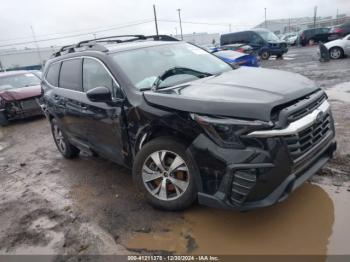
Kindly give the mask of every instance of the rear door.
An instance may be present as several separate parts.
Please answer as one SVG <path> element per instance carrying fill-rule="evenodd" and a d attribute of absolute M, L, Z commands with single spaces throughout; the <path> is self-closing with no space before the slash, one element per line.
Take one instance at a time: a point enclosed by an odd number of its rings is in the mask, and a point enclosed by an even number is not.
<path fill-rule="evenodd" d="M 123 133 L 123 114 L 122 106 L 123 96 L 120 87 L 102 61 L 91 57 L 85 57 L 83 61 L 83 88 L 85 93 L 94 88 L 103 86 L 109 88 L 112 94 L 113 102 L 109 103 L 99 102 L 92 102 L 86 98 L 82 105 L 83 109 L 81 113 L 87 126 L 86 128 L 89 142 L 93 149 L 103 156 L 122 165 L 124 157 L 122 153 L 128 150 L 123 148 L 123 145 L 127 145 L 127 138 L 125 133 Z"/>
<path fill-rule="evenodd" d="M 87 138 L 86 125 L 84 120 L 82 117 L 82 104 L 81 102 L 84 98 L 85 94 L 82 87 L 82 58 L 71 58 L 63 61 L 61 67 L 59 76 L 58 87 L 53 90 L 53 99 L 60 109 L 59 122 L 63 130 L 68 134 L 71 139 L 76 140 L 85 144 L 87 143 Z"/>

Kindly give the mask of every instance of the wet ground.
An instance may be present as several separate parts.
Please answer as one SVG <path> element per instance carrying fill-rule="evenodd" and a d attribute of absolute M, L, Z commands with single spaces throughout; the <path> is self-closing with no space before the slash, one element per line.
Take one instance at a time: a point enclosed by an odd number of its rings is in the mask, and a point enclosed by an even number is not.
<path fill-rule="evenodd" d="M 295 48 L 290 51 L 283 61 L 272 59 L 263 63 L 263 67 L 276 68 L 300 73 L 314 80 L 328 91 L 336 122 L 338 149 L 337 156 L 315 177 L 296 191 L 285 201 L 273 207 L 242 213 L 207 208 L 196 205 L 183 212 L 161 212 L 147 205 L 133 185 L 129 171 L 117 165 L 97 157 L 81 156 L 75 160 L 64 160 L 56 149 L 51 136 L 48 122 L 42 118 L 16 122 L 5 128 L 0 128 L 0 254 L 64 254 L 69 256 L 79 254 L 150 254 L 155 252 L 165 254 L 175 253 L 184 254 L 350 254 L 350 182 L 350 110 L 349 92 L 350 74 L 350 59 L 322 63 L 318 62 L 315 48 Z"/>

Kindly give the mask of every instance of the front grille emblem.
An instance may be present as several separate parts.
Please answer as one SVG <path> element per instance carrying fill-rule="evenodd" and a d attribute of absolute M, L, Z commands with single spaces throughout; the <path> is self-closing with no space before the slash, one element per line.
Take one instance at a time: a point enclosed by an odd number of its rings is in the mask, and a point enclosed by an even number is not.
<path fill-rule="evenodd" d="M 324 114 L 321 110 L 317 115 L 315 121 L 317 123 L 322 123 L 324 118 Z"/>

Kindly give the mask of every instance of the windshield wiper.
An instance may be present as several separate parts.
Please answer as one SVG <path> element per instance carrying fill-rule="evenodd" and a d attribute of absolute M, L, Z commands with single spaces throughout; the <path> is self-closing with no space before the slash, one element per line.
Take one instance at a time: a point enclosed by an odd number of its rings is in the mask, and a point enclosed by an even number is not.
<path fill-rule="evenodd" d="M 153 84 L 151 89 L 154 91 L 161 89 L 159 86 L 161 82 L 162 82 L 167 78 L 176 75 L 183 74 L 192 75 L 196 77 L 201 78 L 211 76 L 213 76 L 213 74 L 207 72 L 203 72 L 189 68 L 183 67 L 174 67 L 165 71 L 160 75 L 157 77 Z M 170 87 L 168 86 L 164 87 L 161 88 L 163 88 Z"/>

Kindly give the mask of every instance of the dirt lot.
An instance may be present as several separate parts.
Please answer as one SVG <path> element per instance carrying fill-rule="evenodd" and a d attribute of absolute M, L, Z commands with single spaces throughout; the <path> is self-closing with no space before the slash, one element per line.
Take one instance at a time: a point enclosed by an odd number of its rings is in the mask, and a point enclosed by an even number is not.
<path fill-rule="evenodd" d="M 337 156 L 311 182 L 306 184 L 295 192 L 284 202 L 270 208 L 244 213 L 212 209 L 196 205 L 184 212 L 164 212 L 156 210 L 146 204 L 133 185 L 129 170 L 97 157 L 82 156 L 74 161 L 63 159 L 55 147 L 50 131 L 48 122 L 42 118 L 16 122 L 5 128 L 0 128 L 0 254 L 64 254 L 69 256 L 79 254 L 103 254 L 156 253 L 227 254 L 350 254 L 350 210 L 350 185 L 349 180 L 350 162 L 350 59 L 321 63 L 317 61 L 316 48 L 293 48 L 283 60 L 272 59 L 263 63 L 263 67 L 276 68 L 300 73 L 314 80 L 328 91 L 336 122 L 338 149 Z"/>

